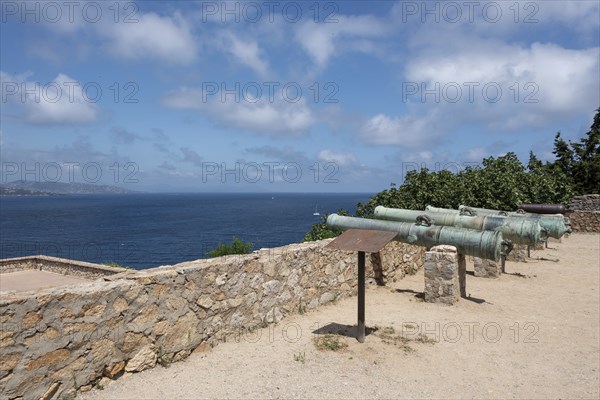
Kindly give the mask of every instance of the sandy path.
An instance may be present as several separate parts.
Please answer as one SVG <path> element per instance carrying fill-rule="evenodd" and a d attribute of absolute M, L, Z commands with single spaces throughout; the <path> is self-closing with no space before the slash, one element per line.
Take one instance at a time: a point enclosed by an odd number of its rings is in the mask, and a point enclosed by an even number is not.
<path fill-rule="evenodd" d="M 22 292 L 60 286 L 89 282 L 89 279 L 82 278 L 75 276 L 65 275 L 49 271 L 31 269 L 26 270 L 3 273 L 0 279 L 0 291 L 13 291 Z"/>
<path fill-rule="evenodd" d="M 600 397 L 600 235 L 575 235 L 552 244 L 550 249 L 534 252 L 532 257 L 560 258 L 560 262 L 536 261 L 525 263 L 507 263 L 507 274 L 496 280 L 467 276 L 467 291 L 473 298 L 451 306 L 423 303 L 415 293 L 423 292 L 423 272 L 385 287 L 370 287 L 367 291 L 367 326 L 382 328 L 366 337 L 366 344 L 360 344 L 352 337 L 340 336 L 349 347 L 338 352 L 317 350 L 312 341 L 315 328 L 339 330 L 345 325 L 354 325 L 356 317 L 356 297 L 348 298 L 303 315 L 294 315 L 278 324 L 221 344 L 208 352 L 194 354 L 185 361 L 123 377 L 104 388 L 79 395 L 80 399 L 284 398 L 583 398 L 596 399 Z M 409 349 L 382 341 L 383 327 L 394 327 L 395 335 L 402 334 L 412 340 L 405 344 Z M 436 343 L 425 343 L 414 340 L 423 332 Z"/>

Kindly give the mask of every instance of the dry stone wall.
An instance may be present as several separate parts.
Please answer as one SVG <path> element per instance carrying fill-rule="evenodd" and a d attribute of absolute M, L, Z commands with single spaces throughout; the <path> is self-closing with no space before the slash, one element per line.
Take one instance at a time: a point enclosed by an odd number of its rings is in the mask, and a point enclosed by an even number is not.
<path fill-rule="evenodd" d="M 6 259 L 0 259 L 0 274 L 24 270 L 34 269 L 54 272 L 66 275 L 78 276 L 82 278 L 93 279 L 116 274 L 127 271 L 127 268 L 114 267 L 106 265 L 85 262 L 60 258 L 40 255 L 30 256 Z"/>
<path fill-rule="evenodd" d="M 568 207 L 575 212 L 568 214 L 573 231 L 578 232 L 600 233 L 600 195 L 596 194 L 588 194 L 590 195 L 578 196 L 573 198 Z"/>
<path fill-rule="evenodd" d="M 357 254 L 325 248 L 329 240 L 263 250 L 247 255 L 196 261 L 142 271 L 132 271 L 104 277 L 90 283 L 26 293 L 3 295 L 0 301 L 0 397 L 10 399 L 60 398 L 73 395 L 77 390 L 89 387 L 100 379 L 115 378 L 126 372 L 137 372 L 164 363 L 178 361 L 229 336 L 243 334 L 256 327 L 281 321 L 287 314 L 301 312 L 356 293 Z M 422 266 L 423 248 L 392 242 L 381 253 L 382 264 L 380 276 L 383 280 L 402 276 L 406 272 Z M 366 265 L 370 278 L 374 280 L 373 266 Z"/>

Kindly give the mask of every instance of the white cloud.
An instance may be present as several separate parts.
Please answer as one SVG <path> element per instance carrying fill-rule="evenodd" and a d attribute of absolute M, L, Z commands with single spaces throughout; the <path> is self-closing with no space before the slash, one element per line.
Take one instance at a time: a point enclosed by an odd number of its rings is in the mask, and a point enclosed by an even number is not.
<path fill-rule="evenodd" d="M 42 84 L 26 80 L 29 74 L 13 75 L 0 71 L 0 79 L 2 83 L 2 102 L 22 107 L 25 111 L 24 119 L 30 123 L 39 124 L 81 124 L 93 122 L 97 119 L 99 110 L 96 104 L 96 98 L 92 88 L 89 92 L 84 92 L 82 85 L 76 80 L 62 73 L 50 82 Z"/>
<path fill-rule="evenodd" d="M 191 27 L 181 13 L 177 12 L 172 16 L 160 16 L 154 12 L 136 15 L 138 22 L 134 23 L 114 23 L 98 26 L 98 33 L 108 39 L 107 49 L 120 57 L 128 59 L 153 58 L 167 61 L 173 64 L 189 65 L 196 60 L 198 51 L 196 41 L 191 31 Z"/>
<path fill-rule="evenodd" d="M 261 58 L 261 50 L 259 47 L 257 42 L 253 40 L 244 41 L 235 36 L 232 32 L 226 32 L 221 35 L 221 49 L 233 55 L 238 61 L 254 70 L 256 72 L 263 77 L 267 76 L 269 71 L 268 62 Z"/>
<path fill-rule="evenodd" d="M 434 121 L 431 115 L 422 116 L 410 115 L 405 115 L 398 117 L 390 117 L 384 114 L 378 114 L 368 120 L 362 127 L 359 133 L 359 137 L 366 143 L 374 145 L 393 145 L 407 147 L 417 147 L 425 145 L 436 133 Z"/>
<path fill-rule="evenodd" d="M 521 124 L 539 124 L 555 115 L 574 115 L 600 102 L 600 95 L 597 89 L 600 85 L 599 68 L 599 59 L 600 47 L 580 50 L 567 49 L 553 44 L 534 43 L 528 47 L 505 44 L 495 41 L 472 39 L 469 43 L 461 48 L 456 48 L 449 54 L 442 52 L 421 56 L 415 55 L 407 65 L 405 76 L 407 81 L 417 83 L 426 82 L 428 88 L 434 88 L 439 85 L 441 96 L 439 108 L 445 108 L 450 112 L 457 111 L 448 106 L 450 96 L 444 96 L 443 89 L 445 85 L 459 85 L 462 93 L 459 103 L 466 105 L 472 112 L 482 107 L 490 109 L 498 116 L 503 114 L 506 118 L 506 126 L 515 127 Z M 492 89 L 488 98 L 484 92 L 486 85 Z M 495 101 L 498 85 L 501 90 L 501 96 Z M 467 114 L 466 117 L 477 118 L 476 113 Z M 474 88 L 470 97 L 468 84 Z M 412 98 L 422 101 L 420 95 Z M 426 102 L 433 103 L 433 96 Z M 454 98 L 454 91 L 450 97 Z"/>
<path fill-rule="evenodd" d="M 544 23 L 550 23 L 554 21 L 558 21 L 569 25 L 577 29 L 587 29 L 591 30 L 600 26 L 600 3 L 596 1 L 573 1 L 567 0 L 565 1 L 547 1 L 536 3 L 539 7 L 539 13 L 536 13 L 536 19 Z M 522 1 L 524 7 L 530 1 Z M 531 7 L 529 7 L 529 12 L 531 12 Z"/>
<path fill-rule="evenodd" d="M 269 101 L 269 97 L 265 95 L 257 99 L 247 99 L 243 98 L 239 101 L 232 99 L 222 99 L 220 94 L 208 94 L 201 89 L 189 88 L 184 88 L 168 93 L 163 97 L 162 101 L 165 106 L 173 108 L 197 110 L 206 113 L 218 122 L 224 125 L 240 129 L 253 131 L 260 134 L 283 135 L 300 135 L 306 133 L 316 121 L 311 110 L 303 99 L 294 103 L 283 99 L 281 93 L 276 93 L 273 101 Z"/>
<path fill-rule="evenodd" d="M 317 156 L 317 160 L 323 162 L 333 162 L 341 166 L 346 166 L 356 164 L 358 163 L 357 157 L 351 152 L 338 152 L 327 149 L 324 149 L 319 152 Z"/>
<path fill-rule="evenodd" d="M 482 147 L 474 147 L 476 148 L 471 148 L 466 150 L 464 154 L 464 156 L 465 160 L 470 162 L 474 161 L 478 162 L 480 161 L 485 157 L 489 155 L 488 151 Z"/>
<path fill-rule="evenodd" d="M 339 22 L 331 23 L 316 23 L 313 21 L 308 21 L 299 25 L 295 35 L 295 39 L 319 67 L 324 67 L 331 57 L 345 50 L 362 51 L 372 51 L 374 46 L 373 42 L 365 40 L 365 38 L 376 38 L 384 35 L 387 31 L 387 26 L 378 19 L 370 15 L 352 16 L 344 16 L 340 15 L 336 17 Z"/>

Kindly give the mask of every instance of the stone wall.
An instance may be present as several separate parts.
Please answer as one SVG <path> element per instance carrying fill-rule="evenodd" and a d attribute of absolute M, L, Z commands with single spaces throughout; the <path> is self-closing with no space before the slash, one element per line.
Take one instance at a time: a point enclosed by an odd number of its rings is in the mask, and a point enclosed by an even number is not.
<path fill-rule="evenodd" d="M 600 194 L 587 194 L 589 195 L 577 196 L 572 199 L 569 204 L 569 209 L 573 210 L 582 211 L 600 211 Z"/>
<path fill-rule="evenodd" d="M 596 194 L 587 195 L 574 197 L 569 204 L 569 208 L 575 212 L 568 214 L 573 232 L 583 232 L 600 233 L 600 195 Z"/>
<path fill-rule="evenodd" d="M 77 390 L 86 390 L 100 379 L 116 378 L 125 372 L 137 372 L 159 364 L 177 361 L 233 335 L 239 335 L 266 324 L 281 321 L 287 314 L 301 312 L 356 292 L 357 254 L 325 248 L 329 240 L 258 251 L 252 254 L 196 261 L 141 271 L 132 271 L 110 276 L 86 284 L 2 296 L 0 302 L 0 398 L 58 398 L 75 394 Z M 422 265 L 423 248 L 393 242 L 382 251 L 382 276 L 394 278 Z M 373 267 L 367 264 L 367 272 L 373 280 Z"/>
<path fill-rule="evenodd" d="M 4 259 L 0 259 L 0 274 L 24 270 L 33 269 L 48 271 L 68 275 L 76 276 L 89 279 L 95 279 L 128 271 L 128 269 L 67 259 L 40 255 L 32 256 Z"/>

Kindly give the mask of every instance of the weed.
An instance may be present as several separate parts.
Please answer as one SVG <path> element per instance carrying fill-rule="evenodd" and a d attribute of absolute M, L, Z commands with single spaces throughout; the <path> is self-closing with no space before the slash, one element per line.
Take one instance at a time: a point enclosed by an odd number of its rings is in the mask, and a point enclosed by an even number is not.
<path fill-rule="evenodd" d="M 410 342 L 416 342 L 428 344 L 434 344 L 435 340 L 422 333 L 418 334 L 414 338 L 401 335 L 395 334 L 395 329 L 392 327 L 387 327 L 381 328 L 377 327 L 373 330 L 377 333 L 374 334 L 381 339 L 383 343 L 392 345 L 396 346 L 400 348 L 406 352 L 412 352 L 415 350 L 409 346 Z M 409 327 L 410 323 L 404 326 Z"/>
<path fill-rule="evenodd" d="M 418 271 L 418 269 L 414 268 L 411 264 L 405 273 L 410 276 L 415 275 Z"/>
<path fill-rule="evenodd" d="M 415 341 L 427 344 L 432 344 L 436 343 L 435 339 L 433 339 L 424 334 L 420 333 L 414 340 Z"/>
<path fill-rule="evenodd" d="M 130 266 L 124 265 L 122 265 L 116 262 L 109 262 L 103 264 L 110 267 L 118 268 L 131 269 L 133 270 L 134 268 Z"/>
<path fill-rule="evenodd" d="M 390 335 L 395 333 L 395 331 L 394 327 L 388 326 L 389 327 L 384 327 L 382 330 L 382 334 L 386 334 Z"/>
<path fill-rule="evenodd" d="M 303 365 L 305 362 L 305 352 L 301 352 L 303 353 L 294 354 L 294 361 L 299 362 L 301 362 Z"/>
<path fill-rule="evenodd" d="M 161 366 L 165 368 L 169 368 L 171 363 L 171 362 L 166 359 L 165 356 L 162 346 L 159 346 L 158 352 L 157 363 Z"/>
<path fill-rule="evenodd" d="M 349 346 L 345 342 L 341 341 L 339 335 L 329 334 L 323 334 L 325 335 L 314 337 L 313 341 L 317 349 L 323 351 L 339 351 Z"/>
<path fill-rule="evenodd" d="M 304 314 L 306 313 L 306 306 L 301 303 L 303 302 L 300 302 L 298 306 L 298 310 L 299 314 L 303 315 Z"/>

